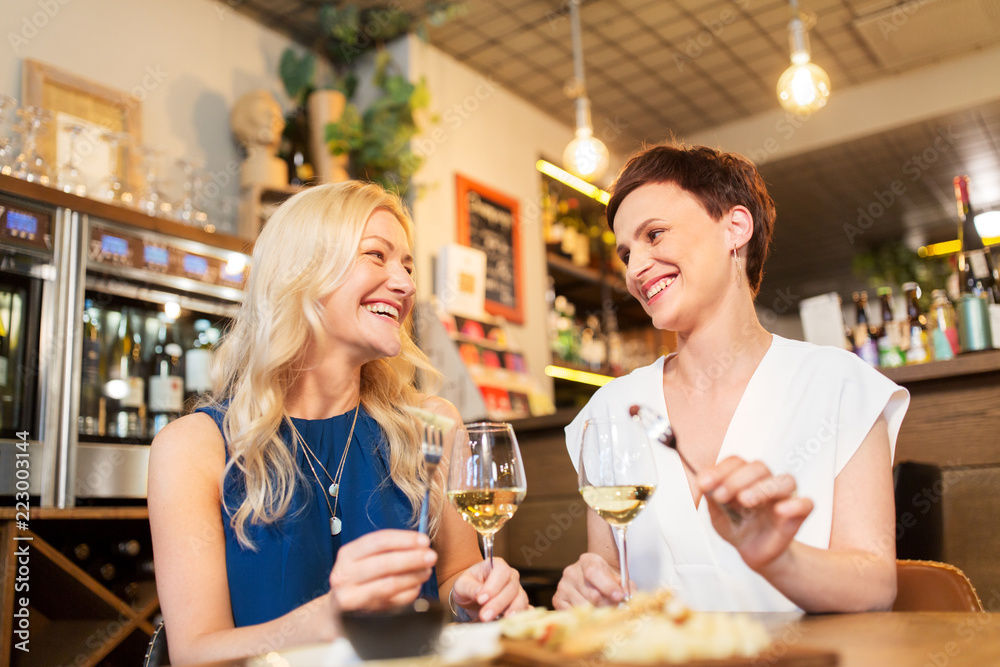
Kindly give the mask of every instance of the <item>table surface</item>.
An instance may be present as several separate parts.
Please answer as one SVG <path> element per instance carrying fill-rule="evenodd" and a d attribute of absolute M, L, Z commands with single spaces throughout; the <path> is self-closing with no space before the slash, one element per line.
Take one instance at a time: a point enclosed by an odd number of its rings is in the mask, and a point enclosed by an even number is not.
<path fill-rule="evenodd" d="M 763 667 L 774 662 L 771 658 L 780 657 L 789 646 L 811 647 L 831 650 L 839 654 L 839 667 L 982 667 L 1000 665 L 1000 613 L 939 613 L 887 612 L 879 613 L 824 615 L 779 614 L 753 614 L 768 626 L 774 640 L 769 652 L 759 657 L 759 664 Z M 255 667 L 274 663 L 255 658 L 205 664 L 200 667 Z M 288 651 L 290 660 L 297 653 L 302 654 L 302 649 Z M 502 667 L 502 659 L 491 663 Z M 291 660 L 293 667 L 297 667 L 298 661 Z"/>

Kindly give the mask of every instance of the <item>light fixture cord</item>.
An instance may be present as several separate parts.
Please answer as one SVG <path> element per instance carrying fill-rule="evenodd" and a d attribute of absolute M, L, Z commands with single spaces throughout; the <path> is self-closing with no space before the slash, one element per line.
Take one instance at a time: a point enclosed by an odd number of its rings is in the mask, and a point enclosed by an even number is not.
<path fill-rule="evenodd" d="M 572 46 L 574 66 L 574 76 L 577 94 L 575 101 L 576 129 L 586 128 L 592 131 L 593 127 L 590 112 L 590 102 L 586 92 L 584 69 L 582 38 L 580 15 L 580 0 L 569 0 Z"/>
<path fill-rule="evenodd" d="M 571 33 L 574 67 L 574 75 L 582 95 L 586 95 L 586 90 L 584 74 L 582 41 L 580 19 L 580 0 L 569 0 L 571 27 Z"/>

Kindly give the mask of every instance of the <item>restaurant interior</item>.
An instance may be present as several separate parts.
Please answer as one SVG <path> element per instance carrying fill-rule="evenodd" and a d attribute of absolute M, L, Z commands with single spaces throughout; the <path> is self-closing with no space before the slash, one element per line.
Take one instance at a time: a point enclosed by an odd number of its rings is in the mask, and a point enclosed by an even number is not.
<path fill-rule="evenodd" d="M 309 0 L 88 0 L 5 0 L 0 11 L 0 219 L 0 465 L 0 523 L 4 557 L 0 665 L 139 665 L 160 622 L 146 500 L 149 443 L 156 432 L 210 390 L 206 362 L 241 298 L 254 240 L 273 208 L 304 187 L 351 177 L 378 180 L 400 190 L 413 215 L 417 342 L 447 380 L 441 390 L 467 422 L 489 420 L 513 423 L 528 482 L 523 504 L 496 537 L 495 552 L 516 568 L 534 605 L 549 606 L 560 575 L 587 547 L 586 509 L 563 431 L 598 387 L 677 348 L 673 333 L 657 331 L 626 288 L 604 215 L 607 192 L 627 157 L 644 147 L 670 141 L 740 153 L 755 162 L 777 206 L 775 233 L 755 306 L 770 333 L 862 351 L 860 341 L 890 336 L 879 296 L 894 289 L 891 317 L 909 322 L 904 285 L 913 283 L 931 330 L 940 304 L 960 326 L 951 349 L 891 364 L 877 353 L 872 365 L 911 394 L 894 455 L 898 559 L 948 563 L 974 588 L 970 610 L 1000 612 L 1000 303 L 982 303 L 982 336 L 968 334 L 960 205 L 956 211 L 956 177 L 967 176 L 971 216 L 991 264 L 992 292 L 1000 298 L 1000 84 L 1000 0 L 360 0 L 352 3 Z M 771 665 L 1000 664 L 1000 631 L 967 617 L 920 616 L 904 627 L 879 620 L 880 641 L 861 614 L 842 628 L 829 619 L 789 641 L 787 619 L 771 620 Z M 134 323 L 150 369 L 156 337 L 177 336 L 178 408 L 112 406 L 104 366 L 87 366 L 88 340 L 108 355 Z M 32 652 L 20 651 L 14 576 L 21 518 L 15 499 L 30 487 Z M 237 664 L 342 664 L 318 650 Z M 923 592 L 954 584 L 920 579 L 912 610 L 923 610 Z M 392 165 L 362 163 L 362 147 L 388 154 Z M 17 476 L 17 452 L 31 450 L 31 478 Z M 240 116 L 256 99 L 272 117 Z M 562 664 L 532 654 L 520 665 Z M 861 632 L 854 648 L 845 648 L 846 634 Z M 454 293 L 456 275 L 474 285 Z M 574 139 L 588 150 L 571 154 Z"/>

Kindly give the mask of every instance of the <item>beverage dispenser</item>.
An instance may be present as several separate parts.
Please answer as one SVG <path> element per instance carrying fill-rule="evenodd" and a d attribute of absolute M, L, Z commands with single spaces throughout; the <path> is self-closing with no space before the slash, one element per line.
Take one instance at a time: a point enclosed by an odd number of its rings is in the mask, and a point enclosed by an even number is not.
<path fill-rule="evenodd" d="M 81 502 L 145 498 L 149 448 L 152 438 L 171 421 L 190 411 L 211 388 L 210 371 L 214 347 L 240 301 L 249 257 L 241 251 L 93 218 L 88 224 L 84 298 L 79 316 L 81 321 L 79 403 L 75 433 L 76 469 L 75 500 Z"/>
<path fill-rule="evenodd" d="M 57 501 L 57 479 L 67 479 L 68 471 L 59 449 L 59 413 L 64 375 L 61 371 L 65 337 L 59 334 L 67 330 L 67 284 L 57 270 L 57 264 L 71 254 L 67 235 L 74 231 L 70 212 L 0 192 L 0 497 L 7 506 L 15 503 L 52 504 Z"/>

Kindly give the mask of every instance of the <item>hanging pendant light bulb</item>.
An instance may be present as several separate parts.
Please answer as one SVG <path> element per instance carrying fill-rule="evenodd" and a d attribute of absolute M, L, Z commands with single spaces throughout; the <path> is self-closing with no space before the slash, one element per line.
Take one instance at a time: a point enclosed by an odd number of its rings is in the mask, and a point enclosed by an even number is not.
<path fill-rule="evenodd" d="M 582 45 L 579 10 L 580 0 L 569 0 L 574 66 L 574 80 L 568 88 L 569 96 L 575 100 L 576 129 L 575 137 L 567 146 L 563 154 L 563 165 L 571 173 L 589 182 L 596 180 L 603 176 L 610 163 L 609 151 L 603 142 L 593 136 L 593 128 L 590 111 L 590 102 L 586 94 L 584 79 Z"/>
<path fill-rule="evenodd" d="M 789 24 L 789 35 L 792 65 L 783 72 L 777 83 L 777 95 L 782 106 L 790 111 L 802 114 L 812 113 L 825 105 L 829 97 L 831 88 L 829 76 L 823 69 L 811 61 L 807 27 L 798 11 L 798 0 L 791 0 L 793 16 Z"/>

